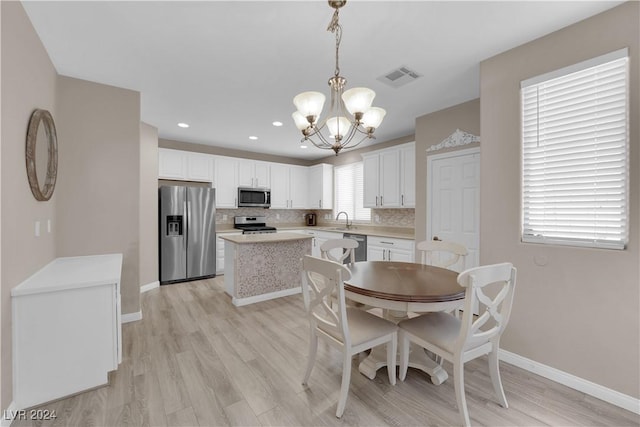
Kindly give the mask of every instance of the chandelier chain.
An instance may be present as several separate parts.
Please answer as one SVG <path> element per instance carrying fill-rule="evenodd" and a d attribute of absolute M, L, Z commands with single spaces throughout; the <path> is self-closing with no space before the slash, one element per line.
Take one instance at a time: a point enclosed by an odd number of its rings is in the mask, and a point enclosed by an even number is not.
<path fill-rule="evenodd" d="M 334 75 L 338 77 L 340 72 L 339 63 L 339 48 L 341 41 L 342 32 L 342 28 L 339 22 L 339 9 L 335 9 L 334 13 L 330 22 L 326 30 L 335 34 L 336 38 L 335 61 L 335 70 Z"/>

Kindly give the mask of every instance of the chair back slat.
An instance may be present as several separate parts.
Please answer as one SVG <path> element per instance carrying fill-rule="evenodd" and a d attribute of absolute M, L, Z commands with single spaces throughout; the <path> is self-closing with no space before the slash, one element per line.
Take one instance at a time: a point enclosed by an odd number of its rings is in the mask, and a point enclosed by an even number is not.
<path fill-rule="evenodd" d="M 457 342 L 463 349 L 477 346 L 500 336 L 508 323 L 512 305 L 516 279 L 516 270 L 511 263 L 503 263 L 469 269 L 459 274 L 457 283 L 466 288 L 465 301 L 461 332 Z M 499 288 L 493 298 L 484 292 L 486 285 L 495 284 Z M 474 319 L 473 311 L 474 301 L 479 302 L 479 316 Z"/>
<path fill-rule="evenodd" d="M 464 269 L 465 259 L 468 253 L 467 249 L 462 245 L 457 243 L 439 240 L 426 240 L 418 243 L 416 247 L 418 251 L 422 251 L 421 264 L 430 265 L 443 268 L 448 268 L 458 264 L 462 259 L 461 268 Z"/>
<path fill-rule="evenodd" d="M 350 258 L 349 263 L 355 263 L 355 249 L 359 246 L 358 242 L 352 239 L 331 239 L 323 243 L 320 248 L 322 257 L 342 264 L 346 258 Z M 331 251 L 338 248 L 343 250 L 339 257 L 334 256 Z"/>
<path fill-rule="evenodd" d="M 318 327 L 345 344 L 350 343 L 346 313 L 343 280 L 351 278 L 350 271 L 341 264 L 334 261 L 317 258 L 307 255 L 303 259 L 302 286 L 304 305 L 312 327 Z M 332 295 L 338 296 L 336 305 Z"/>

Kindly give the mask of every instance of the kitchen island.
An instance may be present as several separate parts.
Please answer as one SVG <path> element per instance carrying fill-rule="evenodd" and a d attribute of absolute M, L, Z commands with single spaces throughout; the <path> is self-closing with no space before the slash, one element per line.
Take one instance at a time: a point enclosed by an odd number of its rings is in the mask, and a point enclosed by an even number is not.
<path fill-rule="evenodd" d="M 225 291 L 232 297 L 233 305 L 240 306 L 299 293 L 301 288 L 302 257 L 307 254 L 311 255 L 311 242 L 312 236 L 294 233 L 268 233 L 264 234 L 220 235 L 221 239 L 225 240 L 225 267 L 224 271 Z"/>

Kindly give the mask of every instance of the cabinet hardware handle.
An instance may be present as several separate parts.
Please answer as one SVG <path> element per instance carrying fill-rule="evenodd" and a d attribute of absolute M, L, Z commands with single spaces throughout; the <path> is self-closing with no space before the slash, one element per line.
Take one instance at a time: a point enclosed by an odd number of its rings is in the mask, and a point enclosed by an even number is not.
<path fill-rule="evenodd" d="M 234 198 L 234 206 L 237 207 L 237 198 Z"/>
<path fill-rule="evenodd" d="M 404 206 L 404 195 L 401 195 L 401 205 Z"/>
<path fill-rule="evenodd" d="M 378 206 L 378 196 L 376 196 L 376 201 L 375 205 Z"/>
<path fill-rule="evenodd" d="M 386 251 L 387 250 L 383 249 L 383 261 L 387 260 L 386 259 Z"/>
<path fill-rule="evenodd" d="M 392 242 L 382 241 L 379 243 L 383 244 L 387 244 L 391 245 L 395 244 Z"/>
<path fill-rule="evenodd" d="M 319 200 L 319 206 L 321 210 L 322 208 L 322 199 Z"/>
<path fill-rule="evenodd" d="M 383 196 L 380 196 L 380 206 L 383 206 Z"/>
<path fill-rule="evenodd" d="M 391 253 L 389 249 L 388 251 L 388 258 L 387 256 L 389 262 L 390 260 L 391 262 Z"/>

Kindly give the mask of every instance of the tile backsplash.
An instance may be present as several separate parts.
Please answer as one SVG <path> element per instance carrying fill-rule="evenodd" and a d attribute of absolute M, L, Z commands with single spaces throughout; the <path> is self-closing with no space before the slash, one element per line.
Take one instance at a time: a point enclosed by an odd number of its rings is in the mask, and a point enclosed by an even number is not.
<path fill-rule="evenodd" d="M 222 225 L 233 226 L 234 220 L 234 216 L 266 216 L 268 225 L 288 224 L 286 225 L 305 225 L 304 216 L 307 213 L 313 212 L 317 214 L 318 218 L 318 225 L 323 225 L 330 226 L 344 222 L 344 217 L 341 217 L 340 221 L 335 221 L 333 211 L 331 210 L 301 210 L 281 209 L 239 208 L 237 209 L 218 209 L 216 212 L 216 223 Z M 372 209 L 372 219 L 370 225 L 377 226 L 411 228 L 415 227 L 415 209 Z M 330 217 L 325 220 L 325 216 Z"/>
<path fill-rule="evenodd" d="M 236 209 L 216 209 L 216 223 L 233 226 L 234 222 L 234 216 L 267 216 L 267 223 L 271 225 L 280 224 L 295 224 L 304 225 L 304 214 L 315 211 L 311 210 L 272 209 L 254 208 L 240 208 Z"/>

